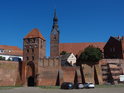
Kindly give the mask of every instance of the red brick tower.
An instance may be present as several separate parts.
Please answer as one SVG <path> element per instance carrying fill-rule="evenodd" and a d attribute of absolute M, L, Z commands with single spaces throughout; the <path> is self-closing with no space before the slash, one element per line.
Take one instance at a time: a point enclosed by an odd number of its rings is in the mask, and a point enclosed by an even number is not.
<path fill-rule="evenodd" d="M 46 48 L 45 44 L 46 42 L 44 38 L 41 33 L 40 33 L 38 29 L 34 29 L 24 38 L 23 42 L 24 42 L 23 46 L 24 44 L 23 49 L 24 53 L 23 54 L 23 61 L 24 59 L 22 66 L 22 78 L 24 85 L 33 86 L 37 85 L 37 81 L 38 67 L 38 63 L 40 59 L 45 57 L 46 53 L 46 49 L 44 48 Z"/>
<path fill-rule="evenodd" d="M 59 56 L 59 35 L 60 33 L 58 29 L 58 19 L 56 15 L 56 11 L 54 11 L 53 25 L 52 30 L 50 36 L 50 55 L 51 57 L 55 57 Z"/>

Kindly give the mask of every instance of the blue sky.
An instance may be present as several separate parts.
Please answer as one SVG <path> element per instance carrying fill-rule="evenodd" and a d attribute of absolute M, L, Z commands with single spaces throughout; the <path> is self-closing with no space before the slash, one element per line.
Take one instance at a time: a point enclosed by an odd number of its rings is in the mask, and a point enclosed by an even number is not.
<path fill-rule="evenodd" d="M 0 45 L 8 45 L 17 46 L 21 48 L 23 48 L 23 37 L 29 33 L 33 28 L 37 28 L 41 31 L 42 35 L 46 38 L 47 42 L 47 56 L 49 56 L 49 47 L 50 37 L 49 39 L 51 28 L 52 30 L 52 24 L 54 8 L 56 8 L 57 12 L 57 15 L 59 19 L 59 27 L 61 35 L 60 40 L 61 43 L 82 42 L 106 42 L 109 38 L 111 36 L 116 36 L 120 35 L 120 36 L 124 35 L 124 0 L 0 0 Z"/>

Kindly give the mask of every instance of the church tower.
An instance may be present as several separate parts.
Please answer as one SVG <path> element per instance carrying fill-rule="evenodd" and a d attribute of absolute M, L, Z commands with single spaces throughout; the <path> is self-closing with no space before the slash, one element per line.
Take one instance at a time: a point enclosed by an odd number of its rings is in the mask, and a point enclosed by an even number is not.
<path fill-rule="evenodd" d="M 50 57 L 55 57 L 59 56 L 59 35 L 60 33 L 58 27 L 58 19 L 56 13 L 56 9 L 54 12 L 53 24 L 52 29 L 50 36 Z"/>
<path fill-rule="evenodd" d="M 24 59 L 22 66 L 22 78 L 24 85 L 29 86 L 33 86 L 37 85 L 37 81 L 36 83 L 37 79 L 38 69 L 38 64 L 39 60 L 40 60 L 45 57 L 46 53 L 46 41 L 42 35 L 39 31 L 38 29 L 33 29 L 28 35 L 24 37 L 23 42 L 24 43 L 23 46 L 23 61 Z"/>

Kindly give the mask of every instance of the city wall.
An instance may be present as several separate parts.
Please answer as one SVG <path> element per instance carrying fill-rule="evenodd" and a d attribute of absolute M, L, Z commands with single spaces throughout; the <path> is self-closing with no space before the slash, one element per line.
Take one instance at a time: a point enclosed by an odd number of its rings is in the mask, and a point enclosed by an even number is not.
<path fill-rule="evenodd" d="M 0 61 L 0 86 L 15 86 L 19 84 L 20 82 L 19 66 L 18 62 L 6 61 Z"/>

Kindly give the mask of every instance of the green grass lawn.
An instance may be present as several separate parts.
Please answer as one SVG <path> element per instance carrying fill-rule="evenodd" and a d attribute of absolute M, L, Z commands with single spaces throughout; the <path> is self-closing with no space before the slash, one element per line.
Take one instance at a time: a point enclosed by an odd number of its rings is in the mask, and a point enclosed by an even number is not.
<path fill-rule="evenodd" d="M 124 84 L 120 84 L 118 85 L 95 85 L 95 88 L 124 88 Z M 46 89 L 60 89 L 60 86 L 38 86 L 39 88 Z"/>
<path fill-rule="evenodd" d="M 60 86 L 38 86 L 39 88 L 46 89 L 60 89 Z"/>
<path fill-rule="evenodd" d="M 118 85 L 95 85 L 96 88 L 124 88 L 124 84 L 120 84 Z"/>
<path fill-rule="evenodd" d="M 9 89 L 18 88 L 20 86 L 0 86 L 0 90 L 4 90 Z"/>
<path fill-rule="evenodd" d="M 124 88 L 124 84 L 120 84 L 118 85 L 95 85 L 95 88 Z M 35 86 L 40 88 L 43 89 L 60 89 L 60 86 Z M 23 86 L 8 86 L 4 87 L 0 87 L 0 90 L 12 89 L 21 87 Z"/>

